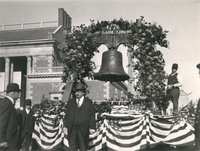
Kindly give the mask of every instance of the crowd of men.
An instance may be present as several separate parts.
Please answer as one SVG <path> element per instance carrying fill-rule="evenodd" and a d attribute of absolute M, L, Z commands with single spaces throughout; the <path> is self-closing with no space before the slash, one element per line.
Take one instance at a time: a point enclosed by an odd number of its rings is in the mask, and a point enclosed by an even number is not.
<path fill-rule="evenodd" d="M 32 135 L 34 128 L 34 113 L 32 109 L 31 108 L 32 103 L 30 99 L 25 100 L 25 109 L 23 110 L 16 110 L 15 107 L 16 100 L 19 98 L 21 89 L 20 91 L 19 86 L 19 85 L 15 83 L 9 83 L 6 90 L 6 97 L 0 100 L 0 150 L 5 151 L 17 151 L 21 150 L 28 151 L 30 146 Z"/>
<path fill-rule="evenodd" d="M 19 85 L 15 83 L 10 83 L 5 91 L 6 93 L 6 97 L 0 100 L 0 151 L 29 151 L 33 150 L 32 147 L 32 134 L 34 130 L 34 126 L 35 122 L 34 112 L 31 107 L 32 107 L 32 103 L 30 99 L 25 100 L 25 105 L 23 110 L 15 110 L 15 102 L 19 97 L 21 89 L 19 89 Z M 75 98 L 69 100 L 67 104 L 65 117 L 64 120 L 64 125 L 63 132 L 68 135 L 69 145 L 69 151 L 77 151 L 78 149 L 81 151 L 86 151 L 88 147 L 89 139 L 89 135 L 94 133 L 96 128 L 95 117 L 95 111 L 93 105 L 92 100 L 85 96 L 86 90 L 83 83 L 77 83 L 74 88 L 75 94 Z"/>

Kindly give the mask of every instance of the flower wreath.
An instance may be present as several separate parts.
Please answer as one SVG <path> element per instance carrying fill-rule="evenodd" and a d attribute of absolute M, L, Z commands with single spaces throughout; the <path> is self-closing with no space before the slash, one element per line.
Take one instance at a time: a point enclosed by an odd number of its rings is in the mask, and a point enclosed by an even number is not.
<path fill-rule="evenodd" d="M 62 78 L 63 82 L 72 81 L 84 81 L 84 77 L 88 77 L 89 79 L 93 79 L 94 69 L 96 69 L 95 63 L 91 60 L 95 53 L 98 52 L 98 45 L 94 42 L 96 42 L 96 38 L 92 38 L 97 31 L 101 36 L 102 31 L 106 29 L 107 27 L 115 29 L 116 28 L 120 30 L 127 30 L 131 31 L 128 37 L 128 43 L 126 43 L 131 60 L 129 67 L 133 67 L 136 78 L 137 76 L 137 81 L 135 87 L 136 92 L 138 92 L 140 96 L 145 96 L 146 98 L 144 104 L 147 108 L 151 106 L 153 101 L 161 111 L 161 109 L 166 109 L 168 105 L 168 101 L 166 101 L 165 96 L 165 82 L 166 78 L 165 76 L 166 72 L 164 70 L 165 62 L 161 51 L 157 50 L 157 46 L 168 48 L 169 44 L 166 38 L 168 31 L 163 30 L 163 28 L 159 25 L 154 24 L 146 22 L 142 16 L 134 22 L 125 21 L 122 18 L 119 20 L 114 19 L 113 21 L 103 21 L 95 23 L 94 20 L 91 20 L 91 25 L 87 26 L 83 25 L 77 26 L 72 28 L 72 32 L 65 31 L 65 47 L 61 50 L 62 54 L 62 58 L 64 69 Z M 132 77 L 129 81 L 130 83 L 136 80 Z"/>

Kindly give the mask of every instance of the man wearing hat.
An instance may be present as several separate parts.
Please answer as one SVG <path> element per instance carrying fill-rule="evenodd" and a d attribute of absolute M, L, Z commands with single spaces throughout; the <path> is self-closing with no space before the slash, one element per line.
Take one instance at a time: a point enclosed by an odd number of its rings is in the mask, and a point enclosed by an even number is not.
<path fill-rule="evenodd" d="M 180 74 L 177 73 L 178 68 L 178 64 L 174 63 L 172 66 L 172 73 L 168 76 L 167 89 L 167 99 L 172 101 L 173 105 L 173 115 L 177 115 L 178 113 L 178 100 L 180 95 L 180 91 L 179 87 L 183 86 L 182 85 L 182 79 L 180 75 Z"/>
<path fill-rule="evenodd" d="M 30 99 L 26 99 L 25 102 L 25 109 L 20 112 L 19 114 L 20 132 L 20 139 L 21 149 L 26 151 L 30 149 L 29 148 L 31 143 L 32 134 L 34 130 L 34 126 L 35 122 L 34 112 L 31 107 L 32 107 L 32 103 Z"/>
<path fill-rule="evenodd" d="M 195 115 L 195 144 L 196 150 L 200 150 L 200 100 L 199 98 L 197 105 L 197 107 Z M 199 75 L 200 73 L 200 64 L 198 64 L 197 67 L 199 70 Z"/>
<path fill-rule="evenodd" d="M 64 121 L 64 126 L 63 130 L 66 135 L 68 135 L 69 146 L 69 150 L 72 151 L 78 151 L 78 147 L 81 151 L 86 151 L 88 147 L 89 143 L 89 134 L 93 134 L 94 133 L 96 128 L 95 117 L 95 111 L 91 100 L 87 97 L 85 97 L 85 93 L 86 91 L 84 85 L 81 83 L 77 83 L 75 86 L 75 98 L 70 99 L 67 104 Z"/>
<path fill-rule="evenodd" d="M 17 151 L 18 149 L 17 145 L 18 141 L 18 134 L 17 136 L 18 129 L 17 112 L 14 106 L 15 106 L 15 101 L 19 98 L 19 94 L 21 90 L 19 89 L 19 85 L 15 83 L 11 83 L 7 85 L 7 90 L 5 90 L 6 94 L 6 97 L 1 100 L 0 101 L 0 150 L 13 151 Z"/>

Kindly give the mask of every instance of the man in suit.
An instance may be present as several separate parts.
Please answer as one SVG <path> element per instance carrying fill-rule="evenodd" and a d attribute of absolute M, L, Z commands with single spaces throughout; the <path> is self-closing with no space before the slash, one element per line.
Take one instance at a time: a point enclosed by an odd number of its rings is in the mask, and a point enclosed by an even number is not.
<path fill-rule="evenodd" d="M 11 83 L 7 85 L 6 96 L 4 99 L 0 100 L 0 150 L 7 151 L 17 151 L 18 149 L 17 145 L 18 141 L 18 128 L 17 113 L 15 107 L 15 101 L 19 98 L 19 94 L 21 90 L 19 89 L 19 85 L 15 83 Z"/>
<path fill-rule="evenodd" d="M 34 115 L 34 111 L 31 109 L 32 103 L 30 99 L 26 99 L 28 100 L 25 100 L 25 109 L 20 112 L 19 115 L 20 123 L 19 121 L 20 125 L 20 139 L 21 149 L 26 151 L 29 150 L 30 144 L 31 144 L 32 134 L 34 130 L 35 119 L 33 115 Z"/>
<path fill-rule="evenodd" d="M 200 100 L 199 98 L 197 105 L 197 107 L 195 115 L 195 146 L 197 150 L 200 150 Z"/>
<path fill-rule="evenodd" d="M 178 100 L 180 95 L 180 91 L 179 87 L 183 86 L 182 85 L 182 79 L 180 75 L 180 74 L 177 73 L 178 68 L 178 64 L 174 63 L 172 66 L 172 73 L 168 76 L 167 91 L 167 99 L 172 101 L 173 105 L 173 115 L 177 115 L 178 113 Z"/>
<path fill-rule="evenodd" d="M 195 115 L 195 144 L 196 150 L 200 150 L 200 100 L 199 98 L 197 105 L 197 107 Z M 199 70 L 199 75 L 200 73 L 200 64 L 198 64 L 197 67 Z"/>
<path fill-rule="evenodd" d="M 69 150 L 72 151 L 77 151 L 79 147 L 81 151 L 86 151 L 88 147 L 89 141 L 89 134 L 93 134 L 94 133 L 96 128 L 95 115 L 95 111 L 91 100 L 87 97 L 85 97 L 85 93 L 86 91 L 84 85 L 81 83 L 77 83 L 75 86 L 75 98 L 70 99 L 67 104 L 64 121 L 64 127 L 63 129 L 64 133 L 68 135 L 69 146 Z"/>

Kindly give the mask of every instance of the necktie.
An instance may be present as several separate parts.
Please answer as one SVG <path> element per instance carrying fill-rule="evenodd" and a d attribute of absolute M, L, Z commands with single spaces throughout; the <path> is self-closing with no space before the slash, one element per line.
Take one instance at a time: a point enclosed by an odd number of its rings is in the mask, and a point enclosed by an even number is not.
<path fill-rule="evenodd" d="M 82 106 L 81 105 L 80 103 L 80 99 L 78 99 L 78 107 Z"/>

